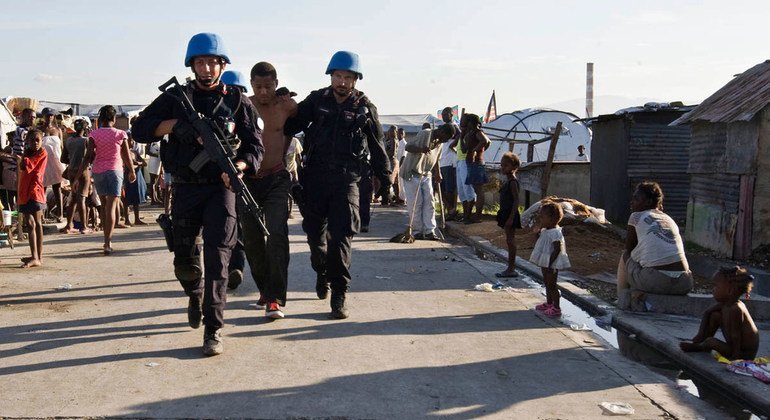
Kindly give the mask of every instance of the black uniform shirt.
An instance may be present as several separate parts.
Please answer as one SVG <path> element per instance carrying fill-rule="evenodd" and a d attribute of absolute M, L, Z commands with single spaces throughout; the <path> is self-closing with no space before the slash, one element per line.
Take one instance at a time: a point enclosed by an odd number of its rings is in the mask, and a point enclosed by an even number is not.
<path fill-rule="evenodd" d="M 241 142 L 235 160 L 242 160 L 248 164 L 247 174 L 255 174 L 259 167 L 264 153 L 264 149 L 254 107 L 249 99 L 237 89 L 217 89 L 210 91 L 196 88 L 192 82 L 183 88 L 191 98 L 197 111 L 207 117 L 212 117 L 213 109 L 219 105 L 217 115 L 230 114 L 235 124 L 235 132 Z M 138 142 L 149 143 L 161 140 L 153 134 L 163 120 L 176 119 L 185 119 L 187 114 L 179 100 L 167 93 L 163 93 L 142 111 L 132 127 L 132 135 Z M 222 171 L 214 162 L 207 163 L 197 175 L 187 166 L 204 147 L 200 145 L 183 144 L 171 133 L 166 147 L 164 165 L 175 175 L 184 178 L 200 177 L 210 179 L 219 179 Z"/>
<path fill-rule="evenodd" d="M 308 97 L 299 103 L 297 113 L 285 126 L 292 135 L 304 130 L 306 134 L 304 146 L 306 153 L 310 154 L 308 164 L 311 168 L 316 163 L 345 165 L 353 160 L 364 160 L 367 150 L 370 156 L 373 174 L 381 178 L 390 176 L 390 163 L 385 151 L 382 130 L 378 120 L 377 108 L 361 92 L 356 90 L 342 103 L 338 103 L 330 87 L 311 92 Z M 359 131 L 356 120 L 363 109 L 370 121 Z M 366 139 L 359 139 L 362 134 Z M 367 149 L 361 150 L 360 145 Z"/>

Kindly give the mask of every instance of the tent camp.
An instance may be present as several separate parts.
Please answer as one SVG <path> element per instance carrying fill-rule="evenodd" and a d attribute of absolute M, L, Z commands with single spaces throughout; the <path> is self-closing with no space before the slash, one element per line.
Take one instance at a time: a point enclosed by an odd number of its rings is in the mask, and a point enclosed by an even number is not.
<path fill-rule="evenodd" d="M 509 150 L 509 141 L 515 140 L 513 151 L 520 157 L 522 162 L 527 162 L 527 142 L 540 140 L 550 135 L 544 133 L 553 133 L 558 122 L 562 122 L 562 130 L 556 147 L 554 161 L 570 161 L 575 160 L 578 145 L 584 145 L 586 154 L 590 157 L 591 145 L 591 131 L 579 119 L 576 115 L 566 112 L 548 109 L 534 108 L 504 114 L 492 121 L 483 125 L 482 129 L 492 142 L 491 147 L 483 153 L 485 161 L 489 163 L 499 163 L 503 154 Z M 533 162 L 543 161 L 547 159 L 550 141 L 545 141 L 534 146 Z"/>
<path fill-rule="evenodd" d="M 386 132 L 389 126 L 394 125 L 405 130 L 406 135 L 414 135 L 419 131 L 424 123 L 434 123 L 436 127 L 442 125 L 443 121 L 431 114 L 394 114 L 390 115 L 379 115 L 379 120 L 384 132 L 385 130 Z"/>

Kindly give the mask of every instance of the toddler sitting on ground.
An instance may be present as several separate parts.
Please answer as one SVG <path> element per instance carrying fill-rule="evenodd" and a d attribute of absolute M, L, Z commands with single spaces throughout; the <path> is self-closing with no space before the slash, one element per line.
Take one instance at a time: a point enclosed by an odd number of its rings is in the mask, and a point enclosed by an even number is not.
<path fill-rule="evenodd" d="M 749 275 L 746 269 L 737 266 L 719 269 L 712 278 L 713 284 L 713 296 L 717 302 L 704 313 L 698 332 L 691 342 L 680 342 L 680 348 L 686 352 L 707 351 L 716 350 L 724 357 L 731 360 L 741 359 L 748 360 L 754 359 L 758 350 L 759 342 L 758 330 L 745 305 L 739 300 L 741 295 L 748 294 L 752 286 L 753 276 Z M 725 342 L 714 337 L 715 333 L 721 329 Z"/>

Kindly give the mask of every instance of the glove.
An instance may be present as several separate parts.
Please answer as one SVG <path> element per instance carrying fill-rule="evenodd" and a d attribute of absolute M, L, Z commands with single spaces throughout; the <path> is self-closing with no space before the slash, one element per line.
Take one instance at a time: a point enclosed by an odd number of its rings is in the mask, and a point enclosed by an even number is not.
<path fill-rule="evenodd" d="M 197 140 L 198 134 L 190 123 L 184 120 L 179 119 L 176 123 L 172 129 L 172 133 L 177 140 L 182 143 L 187 144 L 197 144 Z"/>

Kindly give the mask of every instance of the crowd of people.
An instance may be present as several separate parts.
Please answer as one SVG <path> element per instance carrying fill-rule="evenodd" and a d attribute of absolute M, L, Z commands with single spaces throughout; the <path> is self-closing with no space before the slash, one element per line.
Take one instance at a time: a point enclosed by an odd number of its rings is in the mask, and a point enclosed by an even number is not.
<path fill-rule="evenodd" d="M 289 257 L 288 222 L 295 203 L 301 212 L 319 299 L 329 299 L 333 320 L 350 316 L 346 298 L 351 279 L 351 240 L 355 234 L 369 230 L 371 202 L 405 207 L 416 239 L 436 240 L 435 193 L 437 189 L 446 219 L 470 224 L 480 222 L 485 203 L 483 187 L 488 181 L 483 154 L 490 144 L 477 114 L 465 113 L 456 126 L 451 108 L 442 109 L 442 126 L 424 125 L 417 134 L 408 138 L 403 128 L 391 126 L 383 133 L 375 105 L 355 85 L 363 78 L 358 55 L 348 51 L 335 52 L 326 69 L 331 85 L 314 91 L 298 103 L 288 89 L 279 87 L 277 69 L 267 61 L 254 64 L 248 77 L 224 69 L 232 62 L 219 35 L 201 32 L 190 39 L 184 63 L 196 76 L 184 86 L 170 80 L 165 90 L 131 122 L 129 131 L 116 128 L 116 108 L 107 104 L 100 109 L 95 128 L 85 119 L 77 119 L 68 131 L 57 123 L 57 111 L 44 107 L 37 124 L 35 109 L 23 109 L 17 130 L 7 134 L 11 144 L 0 155 L 3 160 L 2 207 L 19 209 L 29 238 L 30 256 L 22 259 L 23 269 L 43 265 L 43 218 L 65 221 L 62 234 L 88 234 L 100 229 L 104 234 L 103 255 L 113 254 L 113 229 L 144 224 L 138 208 L 148 200 L 164 206 L 163 228 L 170 251 L 174 252 L 174 273 L 188 298 L 188 324 L 193 328 L 204 326 L 203 353 L 209 357 L 223 352 L 222 335 L 227 292 L 241 285 L 246 261 L 260 293 L 257 305 L 270 319 L 283 319 L 287 298 Z M 643 301 L 644 293 L 687 294 L 694 284 L 676 224 L 662 210 L 663 192 L 655 182 L 639 183 L 632 198 L 626 250 L 618 266 L 618 304 L 626 310 Z M 737 297 L 749 290 L 751 277 L 741 268 L 719 271 L 714 294 L 720 304 L 706 312 L 699 334 L 681 348 L 687 351 L 713 349 L 744 357 L 756 352 L 756 327 Z M 563 216 L 560 204 L 546 199 L 540 205 L 538 238 L 529 260 L 541 268 L 547 300 L 535 308 L 548 316 L 561 316 L 558 271 L 571 267 L 560 223 Z M 505 232 L 509 258 L 499 278 L 516 277 L 516 231 L 521 228 L 518 171 L 521 164 L 518 156 L 509 152 L 502 155 L 500 201 L 497 223 Z M 720 326 L 726 334 L 727 344 L 712 337 Z M 577 160 L 587 160 L 580 145 Z M 227 156 L 219 160 L 215 150 Z"/>

